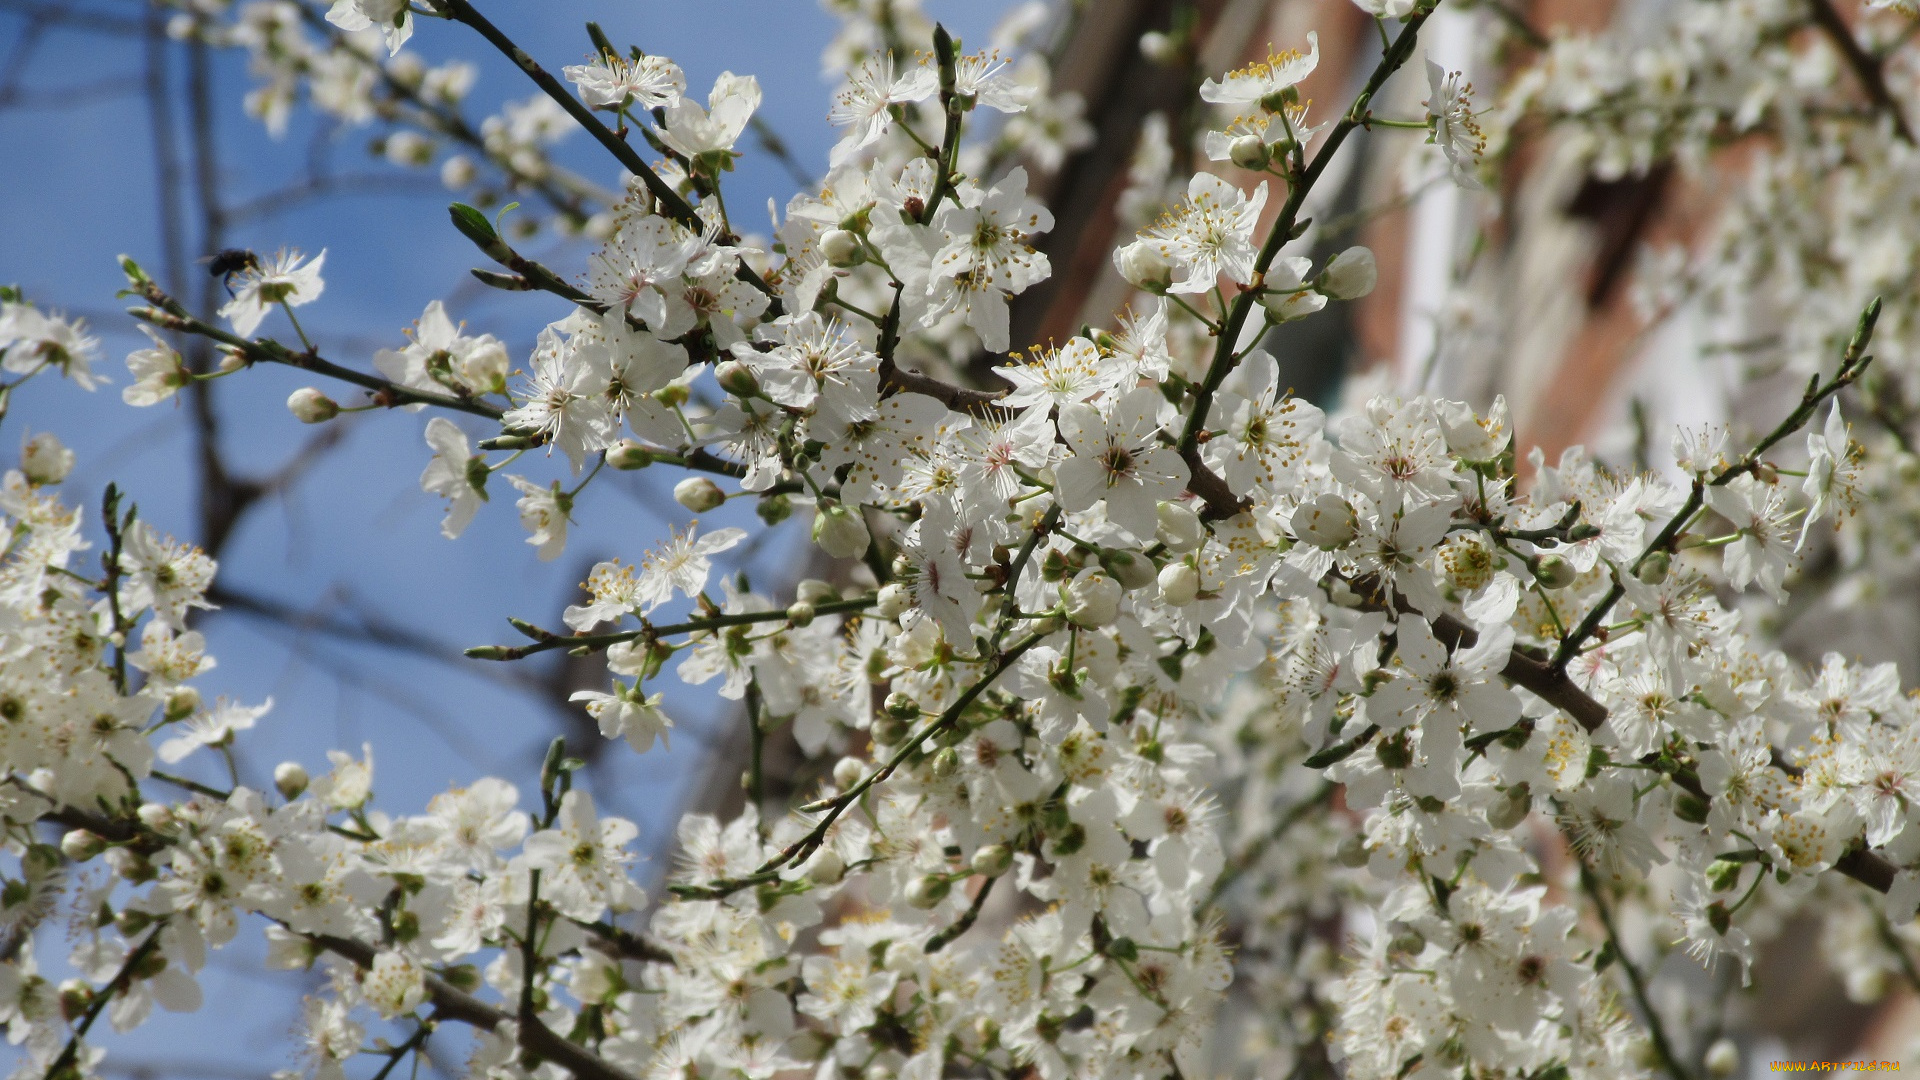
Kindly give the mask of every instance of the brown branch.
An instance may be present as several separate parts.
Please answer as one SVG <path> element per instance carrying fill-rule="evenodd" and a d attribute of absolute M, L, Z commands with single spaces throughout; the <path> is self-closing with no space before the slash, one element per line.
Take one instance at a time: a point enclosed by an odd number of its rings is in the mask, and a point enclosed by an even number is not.
<path fill-rule="evenodd" d="M 692 206 L 654 171 L 631 145 L 604 124 L 588 108 L 525 51 L 466 0 L 436 0 L 446 16 L 473 29 L 517 65 L 530 80 L 558 104 L 635 177 L 639 178 L 666 216 L 693 230 L 704 231 L 705 225 Z M 769 313 L 778 316 L 783 308 L 779 292 L 742 260 L 736 267 L 735 277 L 769 297 Z"/>
<path fill-rule="evenodd" d="M 1500 674 L 1514 685 L 1521 686 L 1568 715 L 1590 733 L 1605 724 L 1610 711 L 1560 669 L 1528 655 L 1515 646 Z M 1898 868 L 1881 857 L 1861 847 L 1853 847 L 1834 863 L 1833 869 L 1882 893 L 1889 891 Z M 1477 636 L 1474 630 L 1451 615 L 1444 614 L 1430 622 L 1436 639 L 1451 648 L 1472 646 Z M 1705 803 L 1712 800 L 1695 779 L 1682 773 L 1674 778 L 1680 786 Z M 1363 591 L 1364 583 L 1356 583 L 1356 591 Z"/>
<path fill-rule="evenodd" d="M 1806 0 L 1813 22 L 1835 46 L 1877 110 L 1889 116 L 1900 139 L 1910 145 L 1915 145 L 1915 137 L 1885 80 L 1881 60 L 1868 53 L 1859 43 L 1830 0 Z"/>
<path fill-rule="evenodd" d="M 917 393 L 938 399 L 952 411 L 979 414 L 1006 394 L 1006 390 L 987 391 L 968 388 L 945 382 L 918 372 L 900 369 L 890 357 L 883 357 L 878 369 L 883 384 L 892 391 Z"/>
<path fill-rule="evenodd" d="M 588 1049 L 561 1036 L 533 1016 L 519 1018 L 488 1004 L 429 973 L 424 980 L 427 993 L 436 1010 L 437 1018 L 455 1020 L 484 1031 L 493 1031 L 502 1023 L 517 1022 L 518 1045 L 524 1050 L 542 1059 L 555 1063 L 583 1080 L 633 1080 L 628 1074 L 616 1068 Z M 308 938 L 316 944 L 349 960 L 363 968 L 371 967 L 377 952 L 375 947 L 358 941 L 324 934 L 308 934 Z M 531 972 L 523 972 L 523 977 L 531 978 Z"/>

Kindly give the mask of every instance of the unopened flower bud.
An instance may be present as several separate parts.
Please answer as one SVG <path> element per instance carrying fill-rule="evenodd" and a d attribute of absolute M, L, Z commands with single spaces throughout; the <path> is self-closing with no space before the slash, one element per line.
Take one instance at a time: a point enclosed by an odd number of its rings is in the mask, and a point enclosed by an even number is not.
<path fill-rule="evenodd" d="M 795 596 L 797 601 L 815 605 L 830 602 L 839 598 L 839 591 L 829 582 L 809 577 L 798 582 L 795 588 Z"/>
<path fill-rule="evenodd" d="M 888 619 L 895 619 L 909 611 L 913 605 L 911 595 L 907 588 L 899 583 L 892 583 L 879 590 L 876 608 L 881 617 Z"/>
<path fill-rule="evenodd" d="M 1489 807 L 1486 813 L 1486 819 L 1493 828 L 1503 830 L 1513 829 L 1525 821 L 1532 809 L 1532 801 L 1529 786 L 1523 782 L 1515 785 Z"/>
<path fill-rule="evenodd" d="M 287 400 L 287 405 L 294 417 L 304 423 L 312 424 L 325 422 L 337 416 L 340 410 L 337 404 L 316 388 L 304 387 L 293 392 Z"/>
<path fill-rule="evenodd" d="M 1189 507 L 1179 502 L 1161 501 L 1156 506 L 1157 525 L 1156 537 L 1168 550 L 1177 554 L 1185 554 L 1198 548 L 1205 541 L 1207 534 L 1205 526 L 1198 514 Z"/>
<path fill-rule="evenodd" d="M 625 439 L 606 451 L 606 462 L 614 468 L 625 471 L 632 471 L 648 467 L 656 461 L 653 453 L 635 440 Z"/>
<path fill-rule="evenodd" d="M 164 718 L 170 722 L 176 722 L 192 715 L 200 707 L 201 697 L 197 689 L 190 686 L 179 686 L 169 691 L 165 700 Z"/>
<path fill-rule="evenodd" d="M 1319 292 L 1304 288 L 1292 290 L 1280 290 L 1270 289 L 1261 293 L 1259 299 L 1274 322 L 1283 323 L 1299 320 L 1322 309 L 1327 302 L 1327 297 Z"/>
<path fill-rule="evenodd" d="M 673 408 L 686 404 L 690 397 L 690 392 L 685 383 L 678 381 L 673 381 L 650 394 L 654 400 L 666 407 Z"/>
<path fill-rule="evenodd" d="M 836 228 L 826 232 L 819 240 L 818 249 L 822 257 L 832 266 L 843 268 L 851 267 L 862 262 L 864 253 L 859 238 L 849 230 Z"/>
<path fill-rule="evenodd" d="M 1299 539 L 1326 550 L 1334 550 L 1345 546 L 1356 537 L 1358 529 L 1357 517 L 1348 502 L 1337 495 L 1328 493 L 1298 507 L 1292 516 L 1291 523 L 1294 533 Z"/>
<path fill-rule="evenodd" d="M 1132 938 L 1123 936 L 1113 939 L 1106 948 L 1106 955 L 1124 962 L 1132 962 L 1137 960 L 1139 956 L 1139 948 L 1137 944 Z"/>
<path fill-rule="evenodd" d="M 926 874 L 909 883 L 905 891 L 906 902 L 913 908 L 925 910 L 937 906 L 951 891 L 951 881 L 942 875 Z"/>
<path fill-rule="evenodd" d="M 970 867 L 973 872 L 990 878 L 1002 875 L 1013 865 L 1013 851 L 1004 844 L 989 844 L 977 850 L 970 861 Z"/>
<path fill-rule="evenodd" d="M 1731 928 L 1731 912 L 1724 901 L 1717 901 L 1707 906 L 1706 913 L 1709 925 L 1718 935 L 1725 936 Z"/>
<path fill-rule="evenodd" d="M 1114 256 L 1116 268 L 1123 278 L 1137 289 L 1152 293 L 1164 293 L 1172 284 L 1173 267 L 1153 241 L 1137 240 L 1117 250 Z"/>
<path fill-rule="evenodd" d="M 921 706 L 912 696 L 899 691 L 894 691 L 888 695 L 884 702 L 884 708 L 888 715 L 897 719 L 908 720 L 917 719 L 921 714 Z"/>
<path fill-rule="evenodd" d="M 726 493 L 713 481 L 706 477 L 697 476 L 684 478 L 675 485 L 673 495 L 678 503 L 694 513 L 704 513 L 723 505 L 727 498 Z"/>
<path fill-rule="evenodd" d="M 139 807 L 136 813 L 140 821 L 148 828 L 157 831 L 163 831 L 175 824 L 175 816 L 169 807 L 157 802 L 146 802 Z"/>
<path fill-rule="evenodd" d="M 473 182 L 477 175 L 477 169 L 472 160 L 463 155 L 453 155 L 443 162 L 440 169 L 440 180 L 445 187 L 451 190 L 463 189 Z"/>
<path fill-rule="evenodd" d="M 1178 41 L 1171 35 L 1165 32 L 1155 30 L 1143 33 L 1139 40 L 1139 48 L 1143 57 L 1156 64 L 1169 65 L 1179 60 L 1180 48 Z"/>
<path fill-rule="evenodd" d="M 1703 1064 L 1709 1076 L 1717 1080 L 1733 1076 L 1737 1072 L 1740 1062 L 1740 1055 L 1736 1044 L 1728 1038 L 1722 1037 L 1712 1044 L 1703 1058 Z"/>
<path fill-rule="evenodd" d="M 1332 299 L 1351 300 L 1366 296 L 1374 290 L 1377 282 L 1377 263 L 1371 250 L 1363 246 L 1353 246 L 1340 253 L 1326 266 L 1319 284 L 1319 291 Z"/>
<path fill-rule="evenodd" d="M 958 770 L 960 763 L 959 753 L 954 747 L 948 746 L 942 748 L 934 754 L 930 760 L 930 768 L 936 778 L 944 779 L 950 777 Z"/>
<path fill-rule="evenodd" d="M 1416 928 L 1409 926 L 1401 926 L 1389 939 L 1388 950 L 1393 953 L 1416 956 L 1426 948 L 1427 938 Z"/>
<path fill-rule="evenodd" d="M 793 627 L 801 628 L 809 626 L 816 616 L 816 611 L 814 605 L 803 601 L 796 601 L 788 607 L 786 612 L 788 621 Z"/>
<path fill-rule="evenodd" d="M 1705 874 L 1712 892 L 1727 892 L 1736 887 L 1739 881 L 1742 867 L 1740 863 L 1723 860 L 1716 860 L 1710 863 Z"/>
<path fill-rule="evenodd" d="M 815 884 L 830 885 L 837 883 L 844 876 L 846 867 L 844 860 L 830 848 L 822 848 L 816 855 L 807 867 L 807 875 Z"/>
<path fill-rule="evenodd" d="M 43 432 L 28 440 L 23 450 L 20 469 L 29 482 L 36 485 L 58 484 L 68 476 L 75 462 L 75 452 L 65 447 L 53 433 Z"/>
<path fill-rule="evenodd" d="M 838 788 L 843 791 L 850 789 L 866 776 L 866 768 L 863 762 L 853 757 L 843 757 L 835 765 L 833 772 L 833 781 Z"/>
<path fill-rule="evenodd" d="M 244 357 L 235 353 L 229 352 L 223 354 L 218 367 L 218 371 L 223 374 L 228 374 L 238 371 L 247 365 Z"/>
<path fill-rule="evenodd" d="M 296 799 L 305 792 L 309 784 L 309 776 L 303 766 L 296 762 L 288 761 L 280 764 L 274 769 L 273 778 L 275 786 L 282 796 L 290 801 Z"/>
<path fill-rule="evenodd" d="M 1082 627 L 1096 629 L 1110 625 L 1118 616 L 1123 590 L 1119 582 L 1101 570 L 1087 570 L 1068 587 L 1066 593 L 1066 615 L 1069 620 Z"/>
<path fill-rule="evenodd" d="M 1572 564 L 1562 557 L 1555 555 L 1549 555 L 1540 559 L 1534 570 L 1535 577 L 1543 587 L 1552 590 L 1564 588 L 1572 584 L 1578 576 L 1578 572 Z"/>
<path fill-rule="evenodd" d="M 1642 582 L 1649 585 L 1656 585 L 1665 581 L 1671 569 L 1671 557 L 1666 551 L 1656 551 L 1647 555 L 1634 572 L 1636 577 Z"/>
<path fill-rule="evenodd" d="M 1235 138 L 1230 142 L 1228 150 L 1229 160 L 1235 165 L 1248 170 L 1262 170 L 1269 164 L 1269 149 L 1258 134 L 1247 134 Z"/>
<path fill-rule="evenodd" d="M 737 360 L 729 360 L 720 362 L 715 369 L 715 379 L 719 386 L 729 394 L 742 398 L 752 398 L 760 395 L 761 390 L 758 378 L 748 366 Z"/>
<path fill-rule="evenodd" d="M 1161 599 L 1170 606 L 1181 607 L 1193 602 L 1197 595 L 1201 581 L 1200 576 L 1195 568 L 1187 561 L 1171 562 L 1161 570 L 1158 576 L 1158 583 Z"/>
<path fill-rule="evenodd" d="M 1156 571 L 1152 561 L 1142 555 L 1119 549 L 1107 549 L 1100 554 L 1101 566 L 1129 592 L 1155 583 Z"/>
<path fill-rule="evenodd" d="M 58 996 L 62 1016 L 69 1022 L 77 1021 L 87 1013 L 93 999 L 94 993 L 92 987 L 84 979 L 73 977 L 62 981 L 58 987 Z"/>
<path fill-rule="evenodd" d="M 76 862 L 86 862 L 97 856 L 106 849 L 105 841 L 95 833 L 84 829 L 76 829 L 66 833 L 61 840 L 60 846 L 63 853 L 70 859 Z"/>
<path fill-rule="evenodd" d="M 773 493 L 761 497 L 756 504 L 756 514 L 769 526 L 781 524 L 793 514 L 792 500 L 785 493 Z"/>
<path fill-rule="evenodd" d="M 1685 791 L 1676 793 L 1672 805 L 1672 812 L 1676 818 L 1694 824 L 1705 824 L 1708 818 L 1710 807 L 1706 801 Z"/>
<path fill-rule="evenodd" d="M 864 554 L 870 543 L 870 535 L 862 515 L 856 510 L 839 503 L 823 500 L 816 510 L 812 533 L 814 543 L 833 558 L 855 558 Z"/>

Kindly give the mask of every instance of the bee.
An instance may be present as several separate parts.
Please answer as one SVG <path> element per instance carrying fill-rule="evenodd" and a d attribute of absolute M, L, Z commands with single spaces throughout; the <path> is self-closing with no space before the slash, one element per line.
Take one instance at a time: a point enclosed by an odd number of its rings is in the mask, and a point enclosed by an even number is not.
<path fill-rule="evenodd" d="M 236 274 L 259 269 L 259 260 L 255 253 L 247 249 L 229 248 L 218 252 L 207 259 L 210 275 L 221 280 L 231 297 L 233 293 L 233 279 Z"/>

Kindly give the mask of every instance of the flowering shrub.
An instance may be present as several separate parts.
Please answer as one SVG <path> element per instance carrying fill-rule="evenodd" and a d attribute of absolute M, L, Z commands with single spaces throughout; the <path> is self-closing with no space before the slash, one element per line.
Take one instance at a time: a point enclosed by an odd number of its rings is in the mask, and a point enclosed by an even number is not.
<path fill-rule="evenodd" d="M 606 736 L 647 754 L 673 732 L 657 686 L 673 677 L 743 703 L 755 753 L 742 815 L 684 817 L 665 897 L 635 883 L 632 822 L 600 816 L 557 742 L 534 793 L 481 777 L 412 813 L 376 806 L 373 751 L 220 791 L 164 769 L 195 754 L 225 754 L 268 707 L 202 696 L 212 662 L 191 622 L 216 574 L 205 553 L 161 535 L 109 487 L 95 552 L 59 489 L 73 455 L 41 436 L 0 491 L 10 530 L 0 577 L 0 814 L 7 832 L 0 1014 L 25 1076 L 97 1076 L 96 1028 L 199 1007 L 206 950 L 264 932 L 270 967 L 324 971 L 301 1031 L 312 1076 L 391 1071 L 449 1023 L 474 1028 L 476 1076 L 1191 1076 L 1335 1062 L 1345 1076 L 1621 1077 L 1728 1063 L 1664 1021 L 1619 924 L 1628 906 L 1698 962 L 1742 975 L 1783 913 L 1821 894 L 1837 926 L 1866 917 L 1885 943 L 1852 947 L 1888 969 L 1920 901 L 1920 719 L 1891 666 L 1799 668 L 1725 606 L 1741 590 L 1783 597 L 1805 544 L 1840 522 L 1849 566 L 1872 575 L 1904 555 L 1913 462 L 1896 417 L 1865 437 L 1849 418 L 1883 418 L 1906 370 L 1878 377 L 1870 342 L 1911 350 L 1910 137 L 1883 80 L 1843 109 L 1845 64 L 1815 71 L 1824 3 L 1685 4 L 1684 35 L 1644 50 L 1569 34 L 1542 41 L 1484 114 L 1459 75 L 1427 60 L 1428 117 L 1394 121 L 1371 112 L 1389 76 L 1414 63 L 1433 2 L 1372 2 L 1384 47 L 1360 94 L 1340 112 L 1310 109 L 1295 88 L 1318 63 L 1318 40 L 1199 86 L 1227 115 L 1195 141 L 1239 173 L 1197 172 L 1112 260 L 1136 294 L 1117 324 L 1007 357 L 991 390 L 953 375 L 973 352 L 1009 349 L 1008 302 L 1053 272 L 1034 240 L 1054 223 L 1014 153 L 1042 168 L 1085 139 L 1075 101 L 1051 95 L 1043 66 L 965 50 L 906 6 L 849 4 L 832 173 L 790 200 L 768 245 L 738 232 L 721 192 L 761 93 L 753 77 L 724 73 L 701 99 L 672 61 L 594 37 L 594 58 L 553 78 L 466 0 L 338 0 L 328 13 L 271 2 L 182 6 L 180 32 L 250 49 L 260 83 L 249 105 L 273 127 L 302 96 L 335 115 L 401 122 L 386 151 L 430 162 L 432 138 L 461 143 L 599 245 L 570 272 L 529 259 L 481 211 L 456 202 L 451 223 L 496 265 L 480 281 L 568 301 L 523 364 L 431 302 L 408 343 L 358 368 L 322 357 L 292 319 L 323 296 L 323 254 L 233 255 L 221 323 L 200 318 L 129 259 L 121 265 L 152 346 L 129 355 L 128 404 L 155 405 L 195 381 L 281 364 L 366 392 L 298 390 L 288 408 L 311 424 L 354 410 L 425 407 L 422 488 L 445 498 L 448 539 L 508 494 L 541 560 L 565 551 L 569 518 L 603 470 L 678 469 L 675 497 L 697 513 L 746 498 L 770 526 L 800 513 L 833 573 L 776 598 L 712 579 L 711 559 L 748 533 L 695 527 L 593 572 L 560 629 L 515 622 L 525 641 L 468 650 L 502 664 L 554 649 L 604 654 L 612 685 L 575 696 Z M 1605 167 L 1625 171 L 1757 131 L 1774 136 L 1682 290 L 1773 306 L 1806 391 L 1747 444 L 1720 428 L 1677 435 L 1674 474 L 1606 469 L 1576 450 L 1551 464 L 1515 445 L 1504 405 L 1376 395 L 1329 415 L 1284 390 L 1263 332 L 1373 289 L 1373 255 L 1287 256 L 1312 189 L 1357 128 L 1426 129 L 1454 182 L 1480 188 L 1523 120 L 1569 129 Z M 472 70 L 410 63 L 403 42 L 462 26 L 514 58 L 542 95 L 475 129 L 456 112 Z M 22 379 L 50 369 L 91 387 L 97 342 L 12 292 L 0 310 L 0 367 Z M 822 778 L 790 808 L 764 796 L 760 741 L 787 722 Z M 614 190 L 553 168 L 540 147 L 577 124 L 625 171 Z M 42 921 L 64 881 L 87 918 L 57 985 L 41 973 Z M 1130 206 L 1153 200 L 1165 124 L 1147 131 Z M 220 369 L 195 373 L 174 348 L 183 335 L 219 343 Z M 1251 1034 L 1224 1031 L 1228 988 L 1252 1001 Z M 559 451 L 565 478 L 534 480 L 523 462 Z M 991 139 L 967 139 L 981 107 L 1005 115 Z M 651 616 L 684 598 L 693 614 L 669 624 Z M 255 335 L 284 315 L 295 341 Z M 449 159 L 449 184 L 484 183 Z"/>

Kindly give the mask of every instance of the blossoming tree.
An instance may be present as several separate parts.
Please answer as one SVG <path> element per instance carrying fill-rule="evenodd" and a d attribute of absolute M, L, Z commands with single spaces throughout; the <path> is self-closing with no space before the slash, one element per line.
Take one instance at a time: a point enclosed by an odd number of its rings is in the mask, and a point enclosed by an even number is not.
<path fill-rule="evenodd" d="M 0 818 L 5 828 L 0 1014 L 21 1075 L 70 1080 L 102 1071 L 102 1032 L 202 1004 L 195 973 L 238 934 L 265 935 L 269 968 L 324 972 L 300 1032 L 312 1076 L 385 1076 L 457 1044 L 480 1076 L 1267 1076 L 1278 1054 L 1300 1075 L 1602 1077 L 1730 1071 L 1732 1048 L 1649 992 L 1669 951 L 1715 973 L 1720 1001 L 1792 911 L 1879 931 L 1849 956 L 1917 981 L 1905 934 L 1920 903 L 1920 718 L 1891 666 L 1797 666 L 1727 605 L 1740 592 L 1785 596 L 1803 550 L 1838 529 L 1848 566 L 1879 574 L 1910 561 L 1915 465 L 1905 409 L 1914 319 L 1913 139 L 1885 72 L 1912 64 L 1913 12 L 1875 14 L 1864 42 L 1825 0 L 1685 1 L 1674 40 L 1650 46 L 1502 22 L 1530 50 L 1481 110 L 1461 77 L 1421 53 L 1435 0 L 1360 0 L 1380 32 L 1379 56 L 1350 102 L 1312 107 L 1296 89 L 1319 61 L 1318 40 L 1198 83 L 1200 169 L 1111 262 L 1136 292 L 1114 321 L 1045 347 L 1010 340 L 1009 302 L 1054 272 L 1034 241 L 1054 224 L 1016 160 L 1057 161 L 1078 117 L 1038 73 L 962 46 L 906 3 L 847 3 L 849 62 L 830 174 L 786 204 L 771 242 L 751 244 L 723 196 L 761 92 L 752 76 L 723 74 L 701 98 L 673 62 L 589 29 L 591 59 L 553 75 L 468 0 L 336 0 L 332 7 L 182 4 L 178 31 L 250 50 L 261 82 L 249 104 L 271 126 L 300 101 L 395 119 L 389 153 L 438 139 L 467 147 L 447 183 L 524 189 L 596 243 L 579 266 L 543 266 L 469 204 L 449 219 L 487 261 L 479 281 L 561 310 L 523 360 L 430 302 L 407 343 L 361 363 L 314 349 L 299 320 L 323 318 L 323 254 L 222 252 L 230 301 L 209 319 L 126 258 L 127 295 L 152 344 L 127 356 L 126 404 L 148 407 L 197 382 L 282 364 L 315 377 L 287 406 L 314 425 L 355 409 L 422 426 L 421 487 L 445 499 L 448 541 L 511 497 L 537 559 L 565 551 L 570 517 L 606 470 L 674 470 L 676 499 L 696 513 L 744 499 L 768 525 L 805 514 L 822 573 L 775 597 L 714 577 L 712 560 L 749 534 L 695 526 L 594 569 L 560 627 L 513 621 L 518 640 L 468 650 L 503 665 L 552 651 L 604 655 L 612 684 L 575 696 L 606 738 L 654 753 L 672 729 L 659 685 L 717 683 L 750 733 L 744 812 L 684 817 L 665 896 L 635 880 L 632 822 L 599 815 L 557 742 L 533 792 L 481 776 L 416 808 L 379 804 L 371 758 L 335 752 L 324 775 L 293 762 L 217 789 L 168 768 L 242 740 L 263 709 L 218 697 L 195 619 L 217 570 L 205 553 L 160 534 L 111 486 L 95 517 L 61 498 L 72 453 L 37 437 L 0 490 L 10 532 L 0 575 Z M 1746 144 L 1748 180 L 1681 284 L 1721 306 L 1767 306 L 1806 388 L 1740 441 L 1729 428 L 1678 433 L 1671 473 L 1606 468 L 1577 453 L 1550 464 L 1516 445 L 1503 404 L 1375 394 L 1327 413 L 1286 391 L 1266 331 L 1372 291 L 1373 254 L 1303 257 L 1309 199 L 1356 130 L 1425 130 L 1455 184 L 1492 188 L 1531 124 L 1569 131 L 1619 171 Z M 92 387 L 97 346 L 82 326 L 9 291 L 0 312 L 6 390 L 49 371 Z M 425 68 L 401 48 L 416 33 L 475 41 L 508 55 L 541 95 L 477 130 L 456 109 L 471 72 Z M 791 806 L 766 795 L 762 744 L 787 724 L 819 777 Z M 565 116 L 611 159 L 590 179 L 553 167 L 541 140 Z M 96 859 L 111 873 L 74 878 L 83 931 L 63 942 L 41 925 L 61 880 Z M 1403 68 L 1428 85 L 1426 115 L 1386 115 L 1381 92 Z M 210 341 L 220 362 L 197 370 L 180 346 Z M 983 350 L 995 378 L 963 378 Z"/>

